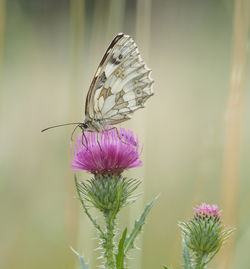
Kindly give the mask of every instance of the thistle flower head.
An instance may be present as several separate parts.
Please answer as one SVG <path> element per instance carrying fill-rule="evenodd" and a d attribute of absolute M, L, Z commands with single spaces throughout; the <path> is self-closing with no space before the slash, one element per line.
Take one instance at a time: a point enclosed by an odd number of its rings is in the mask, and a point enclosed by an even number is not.
<path fill-rule="evenodd" d="M 195 208 L 194 209 L 194 217 L 199 218 L 211 218 L 218 219 L 219 221 L 221 214 L 222 210 L 218 210 L 218 206 L 216 205 L 209 205 L 205 203 L 202 203 L 201 205 Z"/>
<path fill-rule="evenodd" d="M 204 203 L 194 209 L 194 218 L 187 222 L 182 222 L 178 224 L 182 230 L 183 234 L 184 245 L 188 247 L 191 252 L 193 258 L 193 262 L 196 266 L 202 259 L 205 264 L 209 262 L 221 247 L 225 241 L 235 229 L 226 228 L 222 223 L 220 219 L 221 212 L 216 205 L 209 205 Z M 199 267 L 193 267 L 196 268 L 201 268 Z"/>
<path fill-rule="evenodd" d="M 73 150 L 74 154 L 72 161 L 71 168 L 74 170 L 84 170 L 94 174 L 94 175 L 113 174 L 118 175 L 122 173 L 125 169 L 141 166 L 143 162 L 139 159 L 140 155 L 140 150 L 138 138 L 134 135 L 132 131 L 121 128 L 119 131 L 115 129 L 104 131 L 100 133 L 92 132 L 85 132 L 85 138 L 81 133 L 77 139 Z"/>

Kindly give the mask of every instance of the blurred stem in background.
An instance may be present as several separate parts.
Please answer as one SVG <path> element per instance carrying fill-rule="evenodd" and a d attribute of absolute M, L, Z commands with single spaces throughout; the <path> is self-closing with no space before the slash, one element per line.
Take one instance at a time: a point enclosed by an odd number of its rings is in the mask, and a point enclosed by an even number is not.
<path fill-rule="evenodd" d="M 107 24 L 106 37 L 107 42 L 109 42 L 111 36 L 112 36 L 120 32 L 122 32 L 125 13 L 125 4 L 126 4 L 125 0 L 118 0 L 120 1 L 115 0 L 111 0 L 109 5 L 108 14 Z"/>
<path fill-rule="evenodd" d="M 0 0 L 0 80 L 1 78 L 2 62 L 3 54 L 4 40 L 4 36 L 5 20 L 5 0 Z"/>
<path fill-rule="evenodd" d="M 152 5 L 151 0 L 137 0 L 136 15 L 136 36 L 138 45 L 142 50 L 143 48 L 143 53 L 144 57 L 148 60 L 149 56 L 150 41 L 151 31 L 151 15 Z"/>
<path fill-rule="evenodd" d="M 137 0 L 136 5 L 135 31 L 136 41 L 140 50 L 142 51 L 143 55 L 147 62 L 149 62 L 150 46 L 151 28 L 152 4 L 151 0 Z M 147 113 L 149 112 L 146 108 L 141 115 L 137 115 L 137 118 L 140 117 L 137 123 L 136 127 L 141 129 L 140 135 L 145 138 L 144 141 L 145 145 L 148 144 L 146 140 L 148 139 L 147 132 L 147 126 L 148 122 L 146 120 L 148 117 Z M 136 208 L 130 208 L 130 221 L 134 220 L 133 219 L 132 215 L 138 215 L 143 209 L 144 204 L 144 200 L 140 199 L 137 203 L 138 203 Z M 144 268 L 142 257 L 142 251 L 136 253 L 136 258 L 131 263 L 131 267 L 136 268 Z M 137 171 L 137 177 L 145 179 L 146 178 L 147 160 L 148 159 L 144 158 L 145 165 L 143 170 Z M 146 186 L 147 182 L 144 183 L 140 190 L 144 193 L 147 188 Z M 143 247 L 143 236 L 138 241 L 138 245 Z M 145 148 L 144 151 L 145 156 L 147 156 L 147 148 Z"/>
<path fill-rule="evenodd" d="M 71 68 L 70 89 L 71 87 L 70 95 L 73 99 L 73 103 L 79 99 L 79 93 L 75 90 L 79 88 L 78 87 L 82 88 L 82 84 L 80 79 L 84 73 L 83 70 L 84 61 L 83 63 L 84 39 L 84 28 L 85 6 L 85 0 L 71 0 L 70 13 L 70 54 Z M 72 112 L 74 115 L 74 107 L 72 107 Z"/>
<path fill-rule="evenodd" d="M 71 99 L 69 103 L 72 104 L 76 104 L 79 99 L 79 93 L 78 89 L 81 88 L 82 89 L 81 79 L 83 72 L 83 40 L 84 20 L 85 0 L 71 0 L 70 5 L 70 26 L 69 59 L 70 72 L 69 83 L 69 92 L 70 90 L 69 98 Z M 67 197 L 65 220 L 66 234 L 67 246 L 68 248 L 69 243 L 74 246 L 77 245 L 77 237 L 79 222 L 79 214 L 78 209 L 75 202 L 71 197 L 75 197 L 75 192 L 74 187 L 71 180 L 68 180 L 71 178 L 71 174 L 67 176 L 66 183 L 66 192 Z M 75 107 L 78 107 L 74 105 L 70 107 L 69 113 L 70 119 L 77 118 L 77 111 Z M 74 257 L 70 251 L 66 253 L 70 255 L 68 268 L 72 267 Z"/>
<path fill-rule="evenodd" d="M 224 218 L 225 223 L 236 226 L 237 222 L 237 206 L 239 185 L 240 173 L 240 156 L 241 136 L 243 99 L 247 57 L 247 37 L 249 26 L 249 0 L 235 0 L 233 30 L 233 38 L 232 59 L 229 96 L 227 112 L 227 119 L 225 132 L 226 136 L 225 140 L 224 165 L 221 191 L 222 207 L 225 213 Z M 234 252 L 233 254 L 234 246 L 234 241 L 232 244 L 228 244 L 224 251 L 223 256 L 221 259 L 219 268 L 225 268 L 229 269 L 232 268 Z"/>

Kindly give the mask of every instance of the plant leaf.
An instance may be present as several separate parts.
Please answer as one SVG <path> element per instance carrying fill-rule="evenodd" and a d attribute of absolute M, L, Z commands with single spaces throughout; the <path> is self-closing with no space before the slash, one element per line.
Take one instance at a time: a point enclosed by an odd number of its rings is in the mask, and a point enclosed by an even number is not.
<path fill-rule="evenodd" d="M 163 268 L 165 269 L 169 269 L 167 266 L 163 265 Z"/>
<path fill-rule="evenodd" d="M 89 212 L 87 206 L 86 206 L 84 201 L 81 196 L 81 185 L 78 183 L 76 175 L 74 175 L 75 184 L 77 193 L 78 194 L 78 198 L 80 201 L 84 210 L 84 211 L 90 220 L 93 224 L 95 228 L 99 231 L 102 238 L 104 237 L 104 233 L 101 228 L 99 224 L 98 225 L 95 219 L 93 219 L 93 218 Z"/>
<path fill-rule="evenodd" d="M 84 269 L 88 269 L 88 264 L 85 263 L 83 256 L 82 256 L 75 250 L 71 247 L 71 249 L 75 254 L 77 256 L 81 267 L 79 268 Z"/>
<path fill-rule="evenodd" d="M 122 236 L 119 242 L 118 249 L 118 253 L 114 256 L 116 256 L 116 268 L 119 269 L 124 269 L 124 260 L 125 256 L 124 249 L 124 245 L 126 238 L 127 232 L 127 228 L 125 228 L 123 232 Z"/>
<path fill-rule="evenodd" d="M 124 246 L 124 250 L 125 256 L 130 249 L 134 248 L 134 242 L 139 233 L 141 232 L 142 228 L 142 227 L 145 222 L 146 217 L 153 205 L 158 198 L 159 196 L 156 197 L 156 198 L 146 205 L 145 209 L 144 210 L 139 219 L 140 220 L 136 220 L 132 231 L 128 237 L 126 238 Z"/>

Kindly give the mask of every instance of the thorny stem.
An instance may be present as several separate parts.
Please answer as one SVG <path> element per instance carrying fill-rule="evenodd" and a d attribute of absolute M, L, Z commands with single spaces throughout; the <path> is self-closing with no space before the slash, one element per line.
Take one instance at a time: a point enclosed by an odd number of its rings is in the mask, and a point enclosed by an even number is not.
<path fill-rule="evenodd" d="M 115 229 L 115 219 L 113 216 L 112 212 L 109 212 L 105 214 L 106 229 L 106 233 L 105 233 L 103 245 L 104 249 L 105 249 L 104 256 L 106 258 L 105 269 L 115 269 L 114 246 L 115 247 L 113 240 L 115 235 L 114 231 Z"/>

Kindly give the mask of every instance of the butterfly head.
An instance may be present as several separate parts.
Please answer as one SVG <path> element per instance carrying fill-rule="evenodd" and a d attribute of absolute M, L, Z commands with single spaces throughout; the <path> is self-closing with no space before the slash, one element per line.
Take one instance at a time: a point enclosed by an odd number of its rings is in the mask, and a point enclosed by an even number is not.
<path fill-rule="evenodd" d="M 100 127 L 98 126 L 98 122 L 96 122 L 92 120 L 92 121 L 88 119 L 86 120 L 82 123 L 79 126 L 83 132 L 87 131 L 94 132 L 98 132 L 103 131 L 97 127 Z"/>
<path fill-rule="evenodd" d="M 89 129 L 89 125 L 88 124 L 84 122 L 85 123 L 80 124 L 79 127 L 84 131 L 85 131 Z"/>

